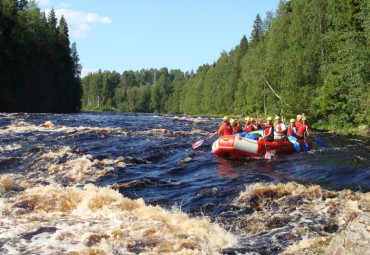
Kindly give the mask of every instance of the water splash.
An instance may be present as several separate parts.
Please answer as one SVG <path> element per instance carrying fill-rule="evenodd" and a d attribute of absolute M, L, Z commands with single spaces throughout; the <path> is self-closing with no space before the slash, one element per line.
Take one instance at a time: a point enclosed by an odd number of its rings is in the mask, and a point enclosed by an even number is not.
<path fill-rule="evenodd" d="M 1 250 L 6 253 L 18 252 L 51 254 L 76 252 L 80 254 L 135 254 L 139 253 L 154 254 L 219 254 L 223 247 L 235 245 L 236 241 L 235 237 L 221 228 L 218 224 L 212 223 L 207 217 L 197 218 L 190 218 L 175 207 L 171 212 L 158 207 L 147 206 L 142 199 L 132 200 L 109 188 L 100 188 L 88 183 L 82 189 L 74 187 L 62 187 L 54 185 L 34 187 L 18 193 L 13 196 L 0 199 L 0 206 L 3 216 L 0 220 L 0 238 L 3 244 Z"/>
<path fill-rule="evenodd" d="M 308 250 L 311 254 L 335 251 L 347 252 L 340 243 L 364 243 L 370 235 L 357 226 L 366 221 L 369 211 L 369 194 L 343 190 L 347 188 L 364 192 L 369 191 L 368 140 L 342 137 L 324 137 L 327 147 L 314 148 L 307 153 L 299 153 L 283 156 L 277 155 L 271 160 L 258 159 L 254 160 L 244 159 L 236 161 L 215 158 L 210 151 L 210 140 L 196 150 L 191 150 L 191 144 L 212 134 L 220 123 L 217 118 L 163 115 L 100 113 L 60 114 L 0 114 L 0 252 L 7 254 L 27 253 L 38 254 L 68 253 L 73 254 L 175 254 L 243 254 L 247 253 L 272 254 L 303 254 Z M 340 239 L 340 233 L 347 233 L 347 239 Z"/>
<path fill-rule="evenodd" d="M 326 190 L 317 185 L 306 186 L 291 182 L 286 184 L 269 184 L 257 183 L 250 185 L 246 185 L 246 190 L 239 195 L 234 201 L 235 228 L 234 231 L 239 235 L 244 247 L 249 247 L 264 254 L 278 253 L 284 250 L 289 246 L 296 247 L 289 250 L 296 250 L 313 245 L 312 243 L 328 242 L 337 233 L 346 228 L 347 225 L 360 215 L 367 215 L 370 211 L 370 193 L 353 192 L 349 190 L 337 191 Z M 273 243 L 267 247 L 259 247 L 255 246 L 265 242 Z"/>

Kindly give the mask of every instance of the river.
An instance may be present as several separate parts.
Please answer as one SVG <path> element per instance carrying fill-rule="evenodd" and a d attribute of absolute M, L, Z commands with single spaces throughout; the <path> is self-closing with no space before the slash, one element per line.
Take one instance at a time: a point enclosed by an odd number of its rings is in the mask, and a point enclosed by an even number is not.
<path fill-rule="evenodd" d="M 278 254 L 288 250 L 296 249 L 308 242 L 312 243 L 330 239 L 345 228 L 359 215 L 370 215 L 370 166 L 370 142 L 368 138 L 335 135 L 313 131 L 315 138 L 325 141 L 326 147 L 321 147 L 316 142 L 309 152 L 275 156 L 271 159 L 241 159 L 235 160 L 219 158 L 211 153 L 212 138 L 194 151 L 190 144 L 207 137 L 216 131 L 221 121 L 219 118 L 170 115 L 119 113 L 82 112 L 77 114 L 54 114 L 0 113 L 0 211 L 0 251 L 4 254 L 224 254 Z"/>

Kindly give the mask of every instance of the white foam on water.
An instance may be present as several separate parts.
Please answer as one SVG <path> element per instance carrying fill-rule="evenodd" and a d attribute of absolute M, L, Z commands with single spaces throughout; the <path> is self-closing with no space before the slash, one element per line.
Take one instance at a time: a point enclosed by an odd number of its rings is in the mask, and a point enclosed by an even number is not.
<path fill-rule="evenodd" d="M 66 184 L 70 183 L 73 184 L 83 184 L 87 182 L 94 182 L 99 178 L 106 175 L 109 172 L 113 170 L 115 166 L 125 167 L 122 157 L 115 160 L 102 160 L 94 159 L 91 155 L 82 153 L 68 146 L 63 146 L 49 152 L 45 153 L 36 159 L 32 164 L 31 171 L 27 173 L 28 179 L 35 182 L 39 181 L 53 183 L 59 183 L 61 179 Z"/>
<path fill-rule="evenodd" d="M 206 120 L 204 120 L 200 117 L 183 116 L 175 116 L 172 118 L 179 120 L 190 121 L 196 123 L 203 122 Z"/>
<path fill-rule="evenodd" d="M 131 134 L 128 131 L 120 128 L 112 128 L 108 127 L 106 128 L 78 126 L 80 127 L 69 127 L 62 125 L 54 125 L 51 121 L 47 121 L 40 125 L 36 125 L 28 123 L 24 121 L 20 121 L 22 122 L 15 123 L 11 125 L 4 127 L 0 130 L 0 134 L 24 133 L 35 132 L 35 131 L 42 132 L 52 132 L 73 133 L 78 132 L 82 134 L 85 133 L 93 132 L 102 137 L 99 138 L 105 138 L 105 135 L 121 135 L 125 136 Z"/>
<path fill-rule="evenodd" d="M 0 221 L 0 239 L 6 240 L 2 250 L 9 254 L 19 252 L 37 254 L 50 254 L 74 252 L 81 254 L 175 254 L 219 254 L 222 248 L 235 245 L 236 239 L 233 235 L 225 231 L 217 224 L 213 223 L 207 218 L 192 218 L 175 208 L 171 212 L 155 206 L 147 206 L 142 199 L 134 200 L 124 197 L 118 192 L 108 188 L 100 188 L 88 183 L 84 188 L 64 187 L 54 185 L 33 187 L 6 198 L 0 198 L 0 207 L 2 214 Z"/>
<path fill-rule="evenodd" d="M 171 211 L 165 210 L 159 207 L 147 206 L 142 199 L 132 200 L 109 188 L 99 188 L 91 184 L 117 167 L 124 167 L 128 164 L 125 158 L 99 160 L 74 148 L 68 146 L 56 147 L 49 148 L 39 148 L 42 153 L 30 165 L 28 172 L 0 174 L 0 240 L 3 245 L 0 251 L 7 254 L 59 254 L 139 254 L 218 254 L 224 248 L 237 246 L 237 240 L 235 236 L 225 231 L 220 224 L 213 223 L 207 218 L 191 218 L 176 208 Z M 316 185 L 302 185 L 295 183 L 279 184 L 259 183 L 245 186 L 247 187 L 233 202 L 234 207 L 240 209 L 232 223 L 239 240 L 247 240 L 242 247 L 257 246 L 266 241 L 294 253 L 330 242 L 336 234 L 343 231 L 357 218 L 370 213 L 370 194 L 348 191 L 328 191 Z M 45 133 L 58 132 L 69 134 L 79 134 L 92 133 L 103 139 L 108 135 L 167 135 L 212 134 L 196 129 L 189 131 L 172 131 L 168 129 L 153 129 L 146 131 L 129 131 L 118 128 L 81 127 L 68 127 L 54 124 L 48 121 L 38 126 L 22 121 L 0 129 L 0 134 L 5 136 L 36 131 Z M 8 152 L 19 149 L 21 145 L 11 144 L 0 147 L 0 152 Z M 281 239 L 291 246 L 286 249 L 287 245 L 280 245 Z M 182 163 L 192 159 L 188 156 Z M 202 118 L 194 118 L 195 123 Z M 253 210 L 252 214 L 243 212 Z M 84 188 L 76 187 L 84 184 Z"/>
<path fill-rule="evenodd" d="M 7 152 L 19 149 L 20 147 L 21 149 L 21 145 L 17 144 L 12 144 L 10 145 L 1 146 L 0 144 L 0 153 L 5 152 Z"/>
<path fill-rule="evenodd" d="M 54 125 L 51 121 L 47 121 L 40 125 L 35 125 L 22 121 L 17 123 L 7 126 L 0 130 L 0 134 L 25 133 L 29 133 L 37 131 L 40 132 L 60 132 L 69 134 L 72 133 L 76 133 L 83 134 L 92 132 L 97 135 L 100 139 L 104 139 L 107 135 L 114 136 L 142 135 L 158 135 L 169 134 L 176 135 L 199 134 L 208 135 L 212 133 L 207 132 L 197 129 L 190 131 L 174 131 L 167 129 L 153 129 L 147 130 L 129 131 L 124 129 L 118 128 L 112 128 L 108 127 L 104 128 L 96 127 L 87 127 L 83 126 L 75 127 L 68 127 L 61 125 Z"/>
<path fill-rule="evenodd" d="M 326 190 L 317 185 L 303 185 L 293 182 L 285 184 L 257 183 L 246 186 L 246 190 L 240 193 L 239 197 L 234 200 L 234 205 L 242 210 L 252 210 L 253 213 L 244 214 L 242 213 L 238 214 L 236 218 L 237 233 L 248 242 L 252 242 L 252 238 L 263 240 L 271 240 L 275 246 L 284 248 L 281 243 L 285 239 L 285 245 L 291 243 L 292 246 L 290 250 L 304 249 L 312 245 L 320 244 L 331 239 L 331 237 L 342 230 L 357 217 L 363 215 L 368 215 L 370 211 L 370 193 L 366 193 L 354 192 L 349 190 L 335 191 Z"/>

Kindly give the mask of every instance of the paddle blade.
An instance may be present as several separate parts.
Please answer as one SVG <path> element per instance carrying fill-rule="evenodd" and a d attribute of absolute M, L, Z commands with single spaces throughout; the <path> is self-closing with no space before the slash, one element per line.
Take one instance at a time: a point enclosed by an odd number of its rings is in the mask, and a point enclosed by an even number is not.
<path fill-rule="evenodd" d="M 268 151 L 266 151 L 265 155 L 265 159 L 271 159 L 271 153 Z"/>
<path fill-rule="evenodd" d="M 295 145 L 297 143 L 297 139 L 296 138 L 292 136 L 288 136 L 288 140 L 293 144 Z"/>
<path fill-rule="evenodd" d="M 303 151 L 306 152 L 307 152 L 309 148 L 308 149 L 308 145 L 306 141 L 304 141 L 303 146 Z"/>
<path fill-rule="evenodd" d="M 192 148 L 195 149 L 202 145 L 204 142 L 204 140 L 199 140 L 201 141 L 197 141 L 197 142 L 192 144 Z"/>
<path fill-rule="evenodd" d="M 297 142 L 294 143 L 294 148 L 296 151 L 300 151 L 301 148 L 299 143 Z"/>
<path fill-rule="evenodd" d="M 315 139 L 315 140 L 320 146 L 325 147 L 325 143 L 322 141 L 318 139 Z"/>

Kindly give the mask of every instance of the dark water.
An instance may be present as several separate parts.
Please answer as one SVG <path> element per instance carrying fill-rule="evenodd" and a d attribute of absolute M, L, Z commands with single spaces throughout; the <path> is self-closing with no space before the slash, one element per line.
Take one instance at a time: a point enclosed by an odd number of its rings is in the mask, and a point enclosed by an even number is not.
<path fill-rule="evenodd" d="M 21 114 L 0 114 L 0 176 L 3 180 L 2 196 L 3 212 L 15 208 L 22 211 L 7 216 L 7 221 L 17 224 L 19 215 L 28 215 L 22 220 L 29 222 L 13 233 L 6 227 L 8 223 L 0 222 L 0 247 L 3 252 L 11 254 L 12 249 L 32 252 L 39 248 L 38 243 L 45 238 L 61 238 L 60 243 L 46 250 L 44 254 L 56 252 L 81 251 L 72 244 L 81 243 L 89 249 L 101 250 L 108 254 L 167 253 L 182 253 L 186 250 L 211 254 L 215 252 L 229 254 L 256 252 L 263 254 L 278 254 L 294 243 L 317 236 L 327 236 L 345 227 L 353 218 L 353 202 L 357 214 L 368 211 L 363 207 L 370 190 L 370 141 L 366 138 L 343 136 L 313 132 L 315 137 L 325 142 L 326 146 L 321 148 L 316 142 L 309 153 L 296 153 L 289 155 L 276 156 L 271 159 L 245 159 L 235 160 L 218 158 L 211 153 L 211 145 L 214 140 L 207 141 L 194 151 L 190 144 L 207 137 L 218 128 L 220 120 L 216 118 L 171 115 L 96 113 L 64 114 Z M 154 234 L 140 242 L 132 236 L 113 239 L 113 234 L 105 232 L 99 227 L 101 233 L 96 237 L 90 229 L 84 240 L 73 237 L 67 238 L 61 232 L 72 232 L 79 228 L 72 217 L 62 218 L 57 222 L 53 221 L 58 214 L 73 209 L 62 209 L 56 213 L 45 209 L 56 205 L 43 204 L 42 212 L 52 219 L 43 221 L 42 228 L 30 219 L 39 212 L 42 198 L 26 197 L 23 193 L 39 189 L 36 193 L 48 195 L 52 192 L 45 190 L 52 188 L 64 192 L 69 187 L 83 188 L 89 182 L 100 192 L 104 186 L 117 190 L 132 202 L 142 198 L 145 202 L 145 210 L 157 206 L 167 211 L 185 212 L 190 219 L 207 219 L 208 224 L 217 226 L 226 231 L 224 241 L 210 239 L 204 243 L 193 233 L 184 238 L 179 234 L 174 235 L 172 248 L 167 249 L 158 236 Z M 116 207 L 111 217 L 117 218 L 120 213 Z M 31 245 L 17 244 L 26 238 Z M 186 227 L 178 225 L 170 234 Z M 87 221 L 95 222 L 95 218 L 87 217 Z M 156 218 L 148 212 L 147 217 Z M 129 233 L 136 233 L 131 227 Z M 137 220 L 139 225 L 145 220 Z M 108 219 L 104 224 L 111 224 Z"/>

